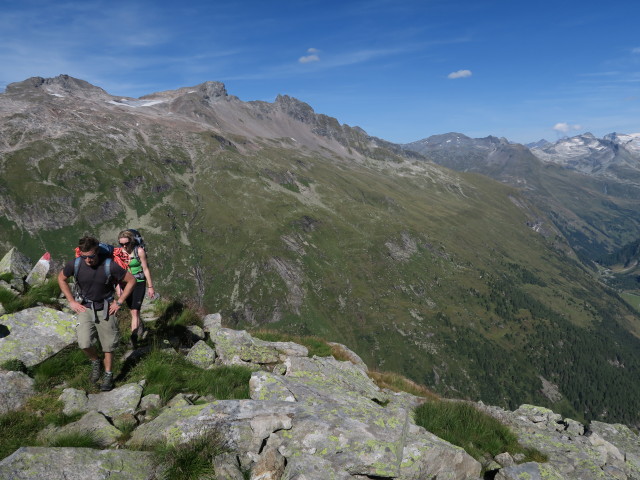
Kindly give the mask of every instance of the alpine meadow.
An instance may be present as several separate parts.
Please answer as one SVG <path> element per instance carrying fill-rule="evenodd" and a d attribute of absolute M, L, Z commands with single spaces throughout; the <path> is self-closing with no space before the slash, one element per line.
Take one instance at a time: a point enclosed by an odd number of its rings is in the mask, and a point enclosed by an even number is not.
<path fill-rule="evenodd" d="M 220 312 L 226 326 L 251 330 L 268 329 L 295 335 L 314 335 L 349 346 L 372 368 L 403 374 L 446 397 L 464 398 L 515 409 L 522 403 L 548 406 L 563 415 L 583 421 L 598 420 L 640 426 L 640 323 L 637 312 L 619 294 L 638 289 L 633 277 L 618 278 L 605 264 L 628 263 L 636 248 L 622 262 L 616 252 L 638 240 L 640 196 L 634 186 L 610 179 L 605 193 L 599 179 L 540 160 L 525 147 L 503 144 L 503 163 L 471 168 L 459 158 L 481 158 L 474 150 L 447 164 L 441 151 L 415 151 L 368 135 L 365 131 L 313 111 L 309 105 L 284 95 L 272 102 L 241 101 L 216 82 L 151 94 L 137 99 L 116 97 L 84 81 L 63 75 L 55 78 L 32 78 L 8 85 L 0 97 L 0 256 L 15 245 L 34 259 L 49 251 L 58 264 L 72 256 L 79 237 L 88 232 L 113 244 L 124 227 L 138 228 L 145 237 L 156 289 L 165 297 L 188 300 L 210 313 Z"/>

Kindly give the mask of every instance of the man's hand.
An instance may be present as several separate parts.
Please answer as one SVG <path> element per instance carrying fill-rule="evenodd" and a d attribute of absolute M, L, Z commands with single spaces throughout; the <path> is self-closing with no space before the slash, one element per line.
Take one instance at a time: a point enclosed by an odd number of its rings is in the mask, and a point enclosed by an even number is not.
<path fill-rule="evenodd" d="M 80 303 L 74 300 L 73 300 L 69 302 L 69 304 L 70 308 L 77 313 L 80 313 L 85 311 L 86 309 L 87 308 Z"/>
<path fill-rule="evenodd" d="M 121 305 L 120 305 L 115 301 L 114 301 L 110 303 L 109 308 L 109 315 L 114 315 L 120 309 Z"/>

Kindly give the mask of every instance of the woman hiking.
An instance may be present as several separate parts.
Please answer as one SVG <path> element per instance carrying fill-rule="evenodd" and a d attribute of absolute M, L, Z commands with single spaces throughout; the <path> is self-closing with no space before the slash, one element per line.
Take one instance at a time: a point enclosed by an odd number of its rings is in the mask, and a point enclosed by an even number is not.
<path fill-rule="evenodd" d="M 136 280 L 136 284 L 132 294 L 125 300 L 131 312 L 131 343 L 133 348 L 137 348 L 138 340 L 141 340 L 144 332 L 144 327 L 140 318 L 140 309 L 147 289 L 149 298 L 154 298 L 155 294 L 149 269 L 145 250 L 143 246 L 139 244 L 135 233 L 130 230 L 122 230 L 118 236 L 118 242 L 121 249 L 120 257 L 124 259 L 127 264 L 127 270 L 133 275 Z"/>

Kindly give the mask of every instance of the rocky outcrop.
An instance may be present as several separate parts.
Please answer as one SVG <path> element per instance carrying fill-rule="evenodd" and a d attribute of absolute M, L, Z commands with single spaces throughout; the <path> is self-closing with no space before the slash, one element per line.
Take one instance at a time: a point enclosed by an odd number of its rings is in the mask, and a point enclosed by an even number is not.
<path fill-rule="evenodd" d="M 83 414 L 79 420 L 60 427 L 50 425 L 38 434 L 39 443 L 53 446 L 62 439 L 76 435 L 91 437 L 103 450 L 72 448 L 22 448 L 0 462 L 0 478 L 80 478 L 77 473 L 91 471 L 91 478 L 153 479 L 157 472 L 148 452 L 119 450 L 131 431 L 126 447 L 138 450 L 163 445 L 181 446 L 206 439 L 223 438 L 225 451 L 211 458 L 218 479 L 241 480 L 248 471 L 254 480 L 396 479 L 401 480 L 443 479 L 478 480 L 483 466 L 463 449 L 445 441 L 415 423 L 414 410 L 426 399 L 379 388 L 368 375 L 368 369 L 360 357 L 343 345 L 331 343 L 334 353 L 349 361 L 340 361 L 332 357 L 309 357 L 307 348 L 292 342 L 268 342 L 253 337 L 247 332 L 223 328 L 219 313 L 204 318 L 204 328 L 192 327 L 180 346 L 167 342 L 164 347 L 169 355 L 185 354 L 187 359 L 203 369 L 226 365 L 244 365 L 254 370 L 249 381 L 250 399 L 220 400 L 187 392 L 179 393 L 164 405 L 159 394 L 143 395 L 146 382 L 127 383 L 109 392 L 93 393 L 66 387 L 59 398 L 65 415 Z M 510 427 L 523 445 L 537 450 L 548 456 L 548 463 L 524 462 L 524 455 L 499 454 L 484 464 L 490 478 L 501 480 L 531 479 L 584 480 L 597 479 L 640 480 L 640 438 L 626 426 L 594 422 L 588 427 L 541 407 L 523 405 L 513 412 L 481 404 L 477 406 Z M 10 334 L 0 340 L 0 359 L 18 360 L 31 367 L 74 341 L 73 317 L 47 308 L 39 307 L 2 317 Z M 0 372 L 0 413 L 21 408 L 33 391 L 33 380 L 20 372 Z M 138 360 L 149 352 L 149 346 L 136 350 Z"/>
<path fill-rule="evenodd" d="M 534 448 L 548 456 L 548 465 L 526 464 L 501 469 L 496 479 L 505 480 L 525 478 L 555 478 L 568 480 L 605 479 L 635 480 L 640 479 L 640 438 L 624 425 L 610 425 L 595 421 L 587 428 L 575 420 L 566 418 L 543 407 L 524 405 L 512 412 L 479 404 L 480 408 L 510 427 L 516 433 L 521 444 L 526 447 Z"/>
<path fill-rule="evenodd" d="M 477 478 L 480 472 L 480 464 L 461 449 L 438 438 L 413 423 L 411 404 L 402 396 L 383 392 L 354 364 L 329 358 L 290 356 L 285 361 L 286 375 L 279 375 L 264 371 L 254 372 L 250 384 L 252 400 L 230 400 L 165 409 L 157 418 L 135 430 L 130 441 L 130 446 L 141 447 L 163 442 L 185 443 L 215 430 L 220 431 L 232 450 L 239 452 L 240 464 L 257 472 L 265 478 L 312 479 L 367 477 L 412 479 L 429 478 L 441 475 L 459 479 Z"/>
<path fill-rule="evenodd" d="M 3 316 L 0 320 L 0 324 L 8 329 L 9 334 L 0 339 L 0 363 L 9 360 L 20 360 L 28 367 L 35 366 L 76 341 L 75 316 L 46 307 L 34 307 L 16 313 Z"/>

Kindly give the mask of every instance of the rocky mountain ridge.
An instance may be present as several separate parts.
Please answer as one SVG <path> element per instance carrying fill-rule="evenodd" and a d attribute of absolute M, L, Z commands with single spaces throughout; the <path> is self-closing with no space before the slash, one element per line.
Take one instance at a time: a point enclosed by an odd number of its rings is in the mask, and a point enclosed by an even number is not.
<path fill-rule="evenodd" d="M 601 139 L 588 134 L 561 139 L 554 143 L 545 142 L 531 148 L 492 137 L 474 139 L 453 132 L 404 145 L 404 148 L 426 155 L 438 164 L 460 171 L 480 173 L 520 189 L 538 206 L 549 214 L 557 228 L 561 231 L 581 258 L 588 262 L 606 255 L 637 239 L 640 223 L 636 214 L 640 200 L 640 134 L 610 134 Z"/>

